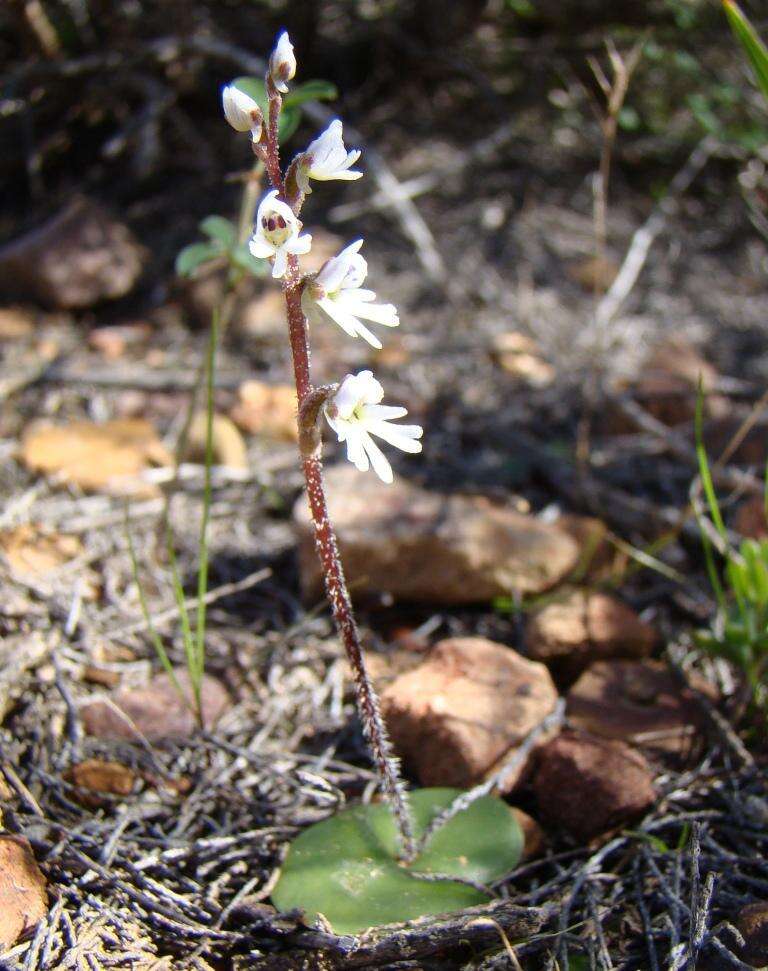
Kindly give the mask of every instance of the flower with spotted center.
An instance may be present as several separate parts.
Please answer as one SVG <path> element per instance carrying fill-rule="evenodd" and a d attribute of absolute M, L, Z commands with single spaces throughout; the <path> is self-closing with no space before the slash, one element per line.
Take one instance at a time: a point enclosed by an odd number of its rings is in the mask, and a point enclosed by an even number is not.
<path fill-rule="evenodd" d="M 277 198 L 278 194 L 277 190 L 272 190 L 262 200 L 257 211 L 255 232 L 249 244 L 249 249 L 253 256 L 262 259 L 273 258 L 272 276 L 277 279 L 285 276 L 288 255 L 302 255 L 308 253 L 311 247 L 311 234 L 299 235 L 302 224 L 287 204 Z"/>

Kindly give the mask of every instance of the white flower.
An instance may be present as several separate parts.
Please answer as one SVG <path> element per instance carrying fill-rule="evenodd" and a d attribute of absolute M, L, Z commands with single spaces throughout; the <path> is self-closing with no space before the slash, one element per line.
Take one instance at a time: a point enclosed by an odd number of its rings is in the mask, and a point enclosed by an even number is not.
<path fill-rule="evenodd" d="M 330 318 L 352 337 L 361 337 L 374 347 L 380 349 L 382 345 L 378 338 L 363 324 L 360 318 L 390 327 L 398 326 L 399 322 L 396 308 L 391 304 L 375 304 L 376 293 L 361 286 L 367 276 L 367 262 L 359 253 L 363 239 L 349 245 L 336 256 L 327 261 L 314 279 L 306 285 L 302 294 L 302 306 L 307 317 L 314 321 Z"/>
<path fill-rule="evenodd" d="M 222 101 L 225 118 L 236 131 L 243 132 L 250 131 L 253 142 L 258 142 L 261 137 L 263 121 L 263 114 L 256 101 L 233 84 L 229 84 L 222 89 Z"/>
<path fill-rule="evenodd" d="M 362 177 L 363 172 L 351 170 L 351 166 L 357 161 L 361 153 L 358 148 L 347 152 L 343 142 L 341 120 L 335 119 L 322 134 L 312 141 L 301 157 L 299 166 L 300 178 L 304 191 L 309 191 L 308 180 L 313 179 L 321 181 L 336 180 L 355 180 Z"/>
<path fill-rule="evenodd" d="M 274 257 L 272 276 L 277 279 L 285 275 L 287 267 L 287 256 L 305 254 L 309 252 L 311 245 L 311 234 L 298 235 L 302 224 L 287 204 L 277 198 L 278 190 L 272 190 L 261 200 L 256 217 L 256 231 L 249 244 L 249 249 L 253 256 L 263 259 Z"/>
<path fill-rule="evenodd" d="M 370 370 L 364 370 L 355 375 L 347 375 L 334 395 L 324 405 L 325 416 L 340 442 L 346 442 L 348 459 L 361 471 L 367 471 L 371 465 L 382 481 L 389 484 L 394 480 L 391 466 L 371 436 L 375 435 L 393 446 L 410 453 L 418 453 L 422 450 L 421 437 L 424 429 L 417 425 L 396 425 L 390 420 L 406 416 L 406 408 L 381 405 L 383 389 Z"/>
<path fill-rule="evenodd" d="M 282 93 L 287 93 L 288 89 L 286 82 L 294 77 L 297 65 L 293 47 L 291 43 L 287 32 L 283 31 L 279 36 L 277 42 L 269 60 L 269 72 L 276 89 Z"/>

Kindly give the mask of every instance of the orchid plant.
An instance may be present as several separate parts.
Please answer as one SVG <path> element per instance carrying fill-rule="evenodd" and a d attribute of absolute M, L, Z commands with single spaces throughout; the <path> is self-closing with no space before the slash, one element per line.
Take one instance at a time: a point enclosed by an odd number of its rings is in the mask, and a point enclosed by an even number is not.
<path fill-rule="evenodd" d="M 298 407 L 299 450 L 319 558 L 335 623 L 350 664 L 363 729 L 391 813 L 382 806 L 359 806 L 308 828 L 291 847 L 272 899 L 284 909 L 300 906 L 312 915 L 324 914 L 338 932 L 349 933 L 377 923 L 451 910 L 488 900 L 476 884 L 486 884 L 513 867 L 520 855 L 522 839 L 517 821 L 501 801 L 488 797 L 474 801 L 471 812 L 446 824 L 427 847 L 422 837 L 432 820 L 458 796 L 454 789 L 427 789 L 408 794 L 382 718 L 379 700 L 367 671 L 333 526 L 329 517 L 323 478 L 321 425 L 323 418 L 346 450 L 347 459 L 363 473 L 372 470 L 385 484 L 394 481 L 391 465 L 374 438 L 407 453 L 421 452 L 422 427 L 397 421 L 407 415 L 406 407 L 384 404 L 384 388 L 369 369 L 344 376 L 339 383 L 316 387 L 310 377 L 310 326 L 337 325 L 352 338 L 361 338 L 378 350 L 382 342 L 362 321 L 389 328 L 400 325 L 395 306 L 378 303 L 374 291 L 363 287 L 369 267 L 360 252 L 364 240 L 353 241 L 312 275 L 301 272 L 300 258 L 311 251 L 312 239 L 299 218 L 313 182 L 352 181 L 364 176 L 355 166 L 362 152 L 345 146 L 342 120 L 336 119 L 282 170 L 280 157 L 281 117 L 298 66 L 288 34 L 281 33 L 270 57 L 264 85 L 266 104 L 249 93 L 260 91 L 258 79 L 238 79 L 222 90 L 223 115 L 235 131 L 248 135 L 253 152 L 272 185 L 258 204 L 249 251 L 253 259 L 271 264 L 271 275 L 283 288 Z M 357 894 L 338 894 L 352 879 L 360 889 Z"/>

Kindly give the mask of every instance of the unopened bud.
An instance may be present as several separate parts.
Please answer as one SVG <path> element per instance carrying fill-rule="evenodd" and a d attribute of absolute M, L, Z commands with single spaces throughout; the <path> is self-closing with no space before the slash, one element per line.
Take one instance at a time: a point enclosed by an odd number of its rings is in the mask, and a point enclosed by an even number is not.
<path fill-rule="evenodd" d="M 277 90 L 282 93 L 286 93 L 288 89 L 286 82 L 294 77 L 296 70 L 296 60 L 293 48 L 287 32 L 283 30 L 278 39 L 269 61 L 269 74 Z"/>
<path fill-rule="evenodd" d="M 225 118 L 234 129 L 241 132 L 251 131 L 253 142 L 258 142 L 261 137 L 263 122 L 263 113 L 255 100 L 231 83 L 222 90 L 222 102 Z"/>

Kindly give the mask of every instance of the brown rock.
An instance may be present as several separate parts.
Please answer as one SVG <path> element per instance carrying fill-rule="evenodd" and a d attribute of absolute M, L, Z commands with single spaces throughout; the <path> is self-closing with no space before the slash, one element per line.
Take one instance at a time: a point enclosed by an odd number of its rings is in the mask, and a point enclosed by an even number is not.
<path fill-rule="evenodd" d="M 9 948 L 32 929 L 47 913 L 46 881 L 36 862 L 29 841 L 20 836 L 2 835 L 0 839 L 0 949 Z"/>
<path fill-rule="evenodd" d="M 87 491 L 102 491 L 112 494 L 154 494 L 156 490 L 154 486 L 141 480 L 138 476 L 152 465 L 169 465 L 172 460 L 150 423 L 141 419 L 119 419 L 100 424 L 85 422 L 76 422 L 63 426 L 35 423 L 26 430 L 23 438 L 21 455 L 24 462 L 32 470 L 59 476 L 61 481 L 74 484 Z"/>
<path fill-rule="evenodd" d="M 88 336 L 88 342 L 90 347 L 99 352 L 108 360 L 116 360 L 123 356 L 129 348 L 135 348 L 147 342 L 152 334 L 152 326 L 149 322 L 140 320 L 126 323 L 99 327 L 91 331 Z"/>
<path fill-rule="evenodd" d="M 524 838 L 524 843 L 521 863 L 525 863 L 542 855 L 546 845 L 546 837 L 543 829 L 535 819 L 517 807 L 509 807 L 511 811 L 517 820 L 522 830 Z"/>
<path fill-rule="evenodd" d="M 295 387 L 288 385 L 272 385 L 256 380 L 249 380 L 242 383 L 238 391 L 238 401 L 230 413 L 233 421 L 246 433 L 286 441 L 297 441 L 297 403 Z"/>
<path fill-rule="evenodd" d="M 12 340 L 26 337 L 32 334 L 35 323 L 34 316 L 24 308 L 16 307 L 1 307 L 0 312 L 0 340 Z"/>
<path fill-rule="evenodd" d="M 285 297 L 280 289 L 269 284 L 266 290 L 246 302 L 238 314 L 237 320 L 239 328 L 250 337 L 264 341 L 269 341 L 276 337 L 284 340 L 287 326 Z"/>
<path fill-rule="evenodd" d="M 469 637 L 444 640 L 435 645 L 428 659 L 416 668 L 398 677 L 383 693 L 382 706 L 396 750 L 423 785 L 468 787 L 479 781 L 512 748 L 553 710 L 557 700 L 557 692 L 545 667 L 522 657 L 512 649 L 485 639 Z M 525 770 L 523 765 L 508 786 L 512 789 Z"/>
<path fill-rule="evenodd" d="M 592 256 L 567 264 L 566 271 L 568 276 L 585 290 L 590 293 L 598 292 L 603 293 L 610 289 L 619 271 L 619 265 L 615 260 L 609 257 L 600 257 Z"/>
<path fill-rule="evenodd" d="M 329 469 L 326 479 L 330 517 L 336 528 L 345 571 L 356 595 L 388 592 L 401 600 L 442 602 L 451 604 L 482 602 L 517 591 L 522 594 L 539 593 L 558 583 L 573 567 L 579 554 L 575 542 L 558 528 L 479 496 L 443 495 L 425 491 L 398 477 L 390 486 L 346 463 Z M 317 597 L 322 587 L 306 497 L 300 496 L 294 508 L 294 519 L 297 525 L 302 586 L 308 597 Z"/>
<path fill-rule="evenodd" d="M 761 901 L 742 907 L 736 921 L 736 927 L 743 936 L 745 943 L 739 954 L 741 960 L 756 967 L 763 967 L 768 965 L 768 902 Z"/>
<path fill-rule="evenodd" d="M 766 516 L 764 500 L 762 496 L 756 495 L 746 499 L 739 504 L 734 517 L 734 527 L 743 537 L 758 540 L 768 537 L 768 520 Z"/>
<path fill-rule="evenodd" d="M 105 802 L 92 794 L 99 794 L 119 796 L 129 796 L 133 791 L 137 777 L 133 770 L 118 762 L 95 758 L 86 760 L 71 767 L 65 774 L 65 779 L 86 792 L 78 793 L 79 801 L 88 806 L 97 807 Z"/>
<path fill-rule="evenodd" d="M 717 370 L 701 356 L 695 347 L 682 338 L 672 338 L 661 342 L 655 347 L 646 363 L 636 390 L 645 408 L 659 420 L 668 425 L 676 425 L 693 419 L 700 379 L 706 391 L 715 385 L 719 377 Z M 723 416 L 729 411 L 728 399 L 709 393 L 706 399 L 706 413 L 713 417 Z"/>
<path fill-rule="evenodd" d="M 223 415 L 214 414 L 212 431 L 213 457 L 213 464 L 237 470 L 244 471 L 248 468 L 247 450 L 242 435 L 231 419 Z M 189 429 L 184 457 L 186 461 L 205 463 L 207 432 L 207 415 L 203 410 L 193 416 Z"/>
<path fill-rule="evenodd" d="M 598 661 L 585 671 L 569 691 L 567 712 L 570 722 L 575 726 L 605 738 L 620 739 L 660 753 L 685 755 L 691 751 L 702 731 L 702 716 L 691 692 L 678 684 L 674 676 L 661 661 Z"/>
<path fill-rule="evenodd" d="M 552 383 L 556 375 L 554 367 L 543 359 L 537 344 L 529 337 L 519 332 L 512 332 L 495 336 L 492 346 L 492 355 L 498 364 L 509 374 L 534 387 L 546 387 Z"/>
<path fill-rule="evenodd" d="M 88 734 L 107 740 L 124 740 L 135 741 L 138 733 L 151 742 L 169 738 L 186 738 L 198 729 L 191 705 L 183 702 L 167 673 L 163 672 L 154 677 L 146 687 L 119 689 L 109 696 L 109 701 L 93 700 L 81 706 L 80 713 L 85 730 Z M 212 727 L 230 704 L 229 696 L 221 683 L 210 675 L 204 675 L 201 690 L 204 721 L 207 728 Z M 187 698 L 192 698 L 190 680 L 186 670 L 176 669 L 176 676 Z"/>
<path fill-rule="evenodd" d="M 33 670 L 47 661 L 50 649 L 48 643 L 39 632 L 25 634 L 16 634 L 0 638 L 0 723 L 27 686 L 26 672 Z"/>
<path fill-rule="evenodd" d="M 602 580 L 625 569 L 627 562 L 627 556 L 618 550 L 609 539 L 609 530 L 606 524 L 598 518 L 569 513 L 565 513 L 556 520 L 556 525 L 575 540 L 580 550 L 579 559 L 574 570 L 574 580 Z"/>
<path fill-rule="evenodd" d="M 657 639 L 652 627 L 642 621 L 634 611 L 620 601 L 604 593 L 581 590 L 572 590 L 535 611 L 529 618 L 526 634 L 527 653 L 532 659 L 544 662 L 565 679 L 573 679 L 594 661 L 612 658 L 643 658 L 650 654 Z"/>
<path fill-rule="evenodd" d="M 91 307 L 102 301 L 116 299 L 130 292 L 140 276 L 145 254 L 126 225 L 113 218 L 100 205 L 80 197 L 38 228 L 0 248 L 0 286 L 21 298 L 36 300 L 58 309 L 78 309 Z"/>
<path fill-rule="evenodd" d="M 580 840 L 586 840 L 637 817 L 652 805 L 656 797 L 651 770 L 643 756 L 622 742 L 573 733 L 563 733 L 540 749 L 533 781 L 533 787 L 540 809 L 545 816 Z"/>

